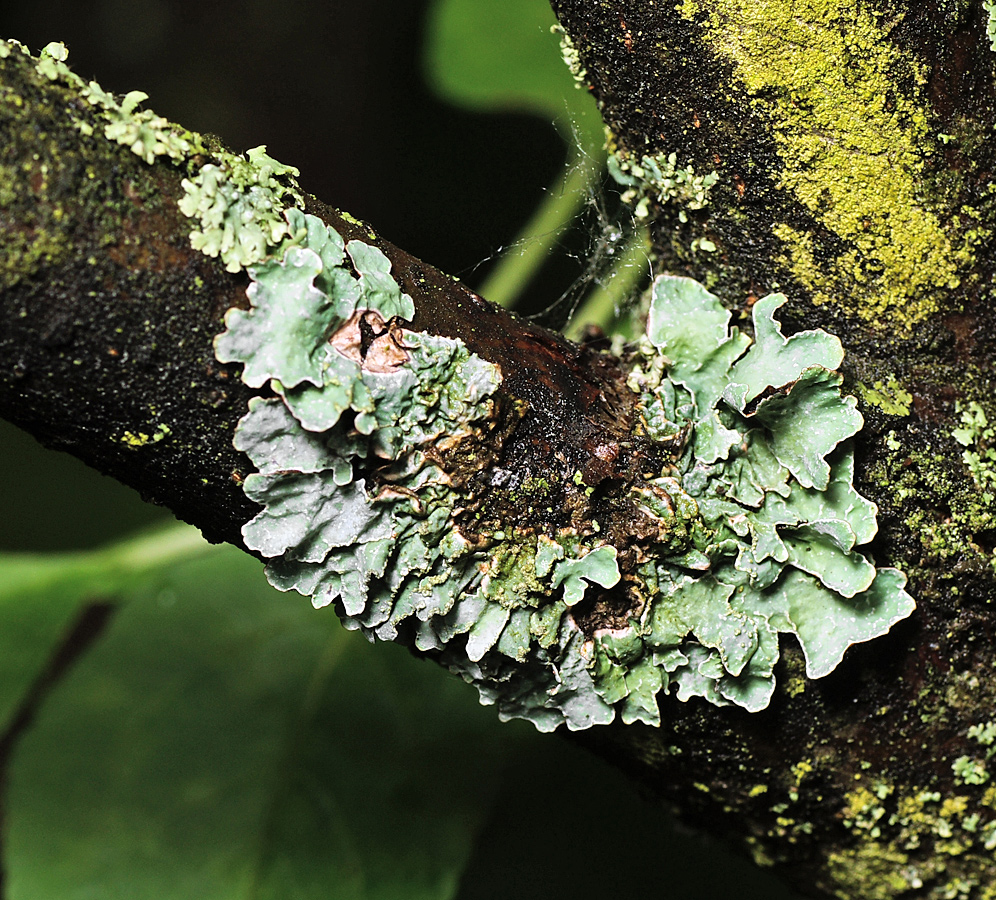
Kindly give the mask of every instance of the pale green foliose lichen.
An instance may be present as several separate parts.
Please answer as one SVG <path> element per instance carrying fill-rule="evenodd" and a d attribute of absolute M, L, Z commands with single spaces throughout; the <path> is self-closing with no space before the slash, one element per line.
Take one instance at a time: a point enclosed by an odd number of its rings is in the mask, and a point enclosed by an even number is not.
<path fill-rule="evenodd" d="M 996 0 L 984 0 L 983 7 L 987 15 L 987 36 L 990 42 L 991 49 L 996 53 Z"/>
<path fill-rule="evenodd" d="M 657 525 L 656 551 L 637 567 L 637 606 L 625 626 L 584 633 L 572 612 L 590 590 L 611 589 L 621 582 L 618 549 L 593 534 L 522 534 L 513 527 L 469 540 L 454 518 L 464 498 L 439 463 L 439 449 L 481 439 L 502 374 L 456 340 L 412 331 L 413 304 L 390 276 L 390 264 L 379 250 L 356 240 L 347 243 L 317 219 L 289 209 L 286 236 L 278 252 L 250 270 L 250 310 L 230 310 L 215 350 L 223 362 L 242 362 L 247 384 L 272 387 L 277 397 L 253 400 L 235 441 L 258 469 L 245 480 L 245 491 L 265 509 L 243 528 L 246 545 L 268 559 L 268 577 L 277 588 L 309 594 L 316 606 L 334 605 L 346 625 L 373 638 L 403 641 L 432 654 L 477 687 L 484 702 L 497 704 L 501 718 L 526 717 L 542 730 L 584 728 L 611 721 L 660 723 L 657 695 L 663 691 L 759 711 L 772 697 L 779 632 L 792 632 L 803 647 L 809 677 L 821 677 L 837 666 L 849 645 L 880 635 L 914 609 L 900 571 L 876 568 L 857 548 L 876 534 L 875 508 L 852 488 L 853 456 L 845 441 L 862 426 L 853 398 L 840 395 L 840 343 L 822 331 L 783 336 L 772 315 L 784 298 L 771 296 L 755 304 L 755 343 L 729 325 L 729 315 L 706 289 L 687 279 L 661 278 L 654 285 L 644 363 L 634 374 L 647 436 L 665 442 L 684 434 L 684 450 L 676 464 L 633 490 L 634 500 Z"/>
<path fill-rule="evenodd" d="M 608 169 L 614 180 L 626 189 L 622 196 L 623 202 L 634 204 L 634 215 L 639 219 L 646 219 L 650 212 L 649 203 L 654 200 L 662 205 L 673 203 L 679 204 L 679 220 L 684 223 L 688 219 L 684 209 L 699 210 L 707 205 L 710 190 L 718 180 L 718 173 L 714 172 L 703 175 L 696 175 L 691 165 L 679 166 L 676 153 L 645 156 L 637 163 L 623 155 L 610 154 L 608 158 Z M 710 251 L 716 248 L 707 244 L 702 248 Z"/>
<path fill-rule="evenodd" d="M 137 108 L 149 97 L 142 91 L 132 91 L 119 101 L 113 94 L 104 90 L 94 81 L 87 83 L 70 69 L 67 63 L 68 51 L 64 44 L 51 41 L 40 53 L 36 65 L 38 72 L 53 81 L 60 81 L 79 90 L 84 100 L 98 109 L 105 120 L 104 137 L 128 147 L 150 165 L 161 155 L 174 160 L 181 160 L 191 153 L 203 151 L 198 137 L 149 110 Z M 94 128 L 81 118 L 76 124 L 83 134 L 92 134 Z M 8 42 L 26 53 L 27 49 L 15 42 Z"/>
<path fill-rule="evenodd" d="M 191 233 L 191 247 L 213 257 L 220 257 L 230 272 L 236 272 L 264 259 L 288 232 L 283 212 L 287 207 L 300 205 L 302 197 L 293 179 L 300 173 L 296 168 L 282 164 L 267 155 L 265 145 L 248 150 L 245 158 L 225 153 L 218 163 L 203 164 L 197 175 L 182 182 L 185 194 L 178 204 L 184 215 L 197 219 L 199 227 Z"/>
<path fill-rule="evenodd" d="M 13 39 L 0 40 L 0 58 L 8 58 L 11 53 L 17 52 L 30 57 L 30 51 L 22 42 Z"/>
<path fill-rule="evenodd" d="M 841 377 L 835 373 L 844 355 L 837 339 L 821 331 L 806 331 L 784 338 L 773 315 L 786 298 L 771 294 L 754 305 L 754 343 L 729 324 L 729 313 L 698 282 L 663 276 L 655 281 L 648 325 L 649 344 L 671 361 L 665 378 L 645 377 L 644 399 L 649 434 L 664 439 L 678 428 L 692 433 L 679 467 L 681 488 L 694 502 L 702 527 L 696 544 L 705 563 L 664 557 L 644 566 L 651 611 L 638 630 L 655 658 L 670 652 L 667 670 L 680 698 L 701 695 L 718 704 L 735 703 L 753 711 L 766 707 L 774 689 L 773 668 L 778 656 L 778 632 L 793 633 L 803 649 L 808 677 L 819 678 L 836 668 L 849 645 L 878 637 L 915 608 L 901 571 L 877 567 L 856 549 L 876 534 L 876 508 L 852 488 L 853 453 L 846 441 L 863 425 L 853 398 L 840 396 Z"/>
<path fill-rule="evenodd" d="M 198 223 L 190 234 L 191 246 L 211 257 L 220 257 L 229 272 L 236 272 L 262 260 L 289 234 L 284 209 L 303 206 L 303 196 L 295 180 L 299 170 L 268 157 L 265 146 L 255 147 L 242 156 L 220 149 L 208 151 L 201 136 L 175 125 L 151 110 L 138 108 L 149 97 L 141 91 L 131 91 L 120 100 L 95 82 L 86 83 L 67 66 L 68 51 L 62 43 L 52 42 L 41 51 L 35 66 L 39 73 L 53 81 L 60 81 L 76 89 L 104 122 L 103 136 L 128 148 L 151 166 L 159 157 L 166 157 L 191 176 L 181 181 L 185 193 L 178 203 L 181 212 Z M 75 124 L 85 136 L 93 135 L 93 122 L 80 117 Z M 3 42 L 0 47 L 6 56 L 14 49 L 29 52 L 17 42 Z"/>

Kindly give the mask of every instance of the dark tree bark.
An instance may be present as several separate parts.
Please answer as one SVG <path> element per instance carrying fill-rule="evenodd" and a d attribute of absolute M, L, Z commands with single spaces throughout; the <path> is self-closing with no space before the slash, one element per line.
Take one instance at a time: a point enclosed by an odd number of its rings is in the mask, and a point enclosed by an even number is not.
<path fill-rule="evenodd" d="M 994 63 L 983 9 L 955 4 L 685 2 L 681 4 L 555 0 L 554 5 L 599 101 L 616 150 L 634 161 L 661 153 L 718 178 L 705 207 L 688 210 L 663 194 L 649 208 L 660 267 L 705 281 L 737 313 L 776 287 L 789 295 L 789 327 L 825 327 L 844 341 L 847 387 L 859 397 L 866 424 L 857 441 L 859 488 L 880 507 L 875 561 L 905 570 L 918 611 L 884 638 L 852 649 L 835 674 L 807 682 L 800 651 L 784 643 L 778 691 L 768 710 L 754 714 L 661 696 L 662 727 L 612 725 L 575 735 L 680 809 L 686 819 L 743 847 L 809 895 L 846 898 L 996 896 L 996 798 L 986 766 L 996 689 L 993 629 L 996 466 L 991 364 L 994 338 L 992 232 L 996 228 Z M 212 343 L 228 307 L 245 304 L 245 277 L 189 248 L 189 222 L 177 210 L 182 174 L 167 162 L 148 166 L 129 150 L 71 125 L 80 103 L 73 89 L 40 77 L 24 56 L 0 59 L 0 413 L 52 446 L 68 450 L 202 528 L 210 539 L 241 544 L 240 526 L 256 512 L 239 487 L 251 467 L 230 442 L 252 392 L 214 358 Z M 593 462 L 597 435 L 628 432 L 630 411 L 616 361 L 517 321 L 442 274 L 377 238 L 418 308 L 414 328 L 457 338 L 506 372 L 500 406 L 527 412 L 521 420 L 510 415 L 504 449 L 569 472 Z M 308 208 L 351 238 L 368 230 L 311 198 Z M 634 479 L 633 460 L 619 459 L 603 478 Z"/>

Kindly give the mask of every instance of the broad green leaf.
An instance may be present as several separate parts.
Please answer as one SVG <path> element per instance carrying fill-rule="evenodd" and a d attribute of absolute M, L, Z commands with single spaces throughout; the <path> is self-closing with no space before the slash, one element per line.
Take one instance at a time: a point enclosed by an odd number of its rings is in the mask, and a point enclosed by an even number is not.
<path fill-rule="evenodd" d="M 343 631 L 330 611 L 314 611 L 302 597 L 280 595 L 266 587 L 258 563 L 228 548 L 174 569 L 119 612 L 104 638 L 57 688 L 16 750 L 10 771 L 5 868 L 9 900 L 79 900 L 100 897 L 219 900 L 223 898 L 451 898 L 490 796 L 499 726 L 469 688 L 428 663 L 416 663 L 401 647 L 368 645 L 357 635 Z"/>
<path fill-rule="evenodd" d="M 478 111 L 524 111 L 551 118 L 570 145 L 575 142 L 574 132 L 591 153 L 600 150 L 603 141 L 601 120 L 592 97 L 576 82 L 564 61 L 559 38 L 551 30 L 557 23 L 547 0 L 437 0 L 429 14 L 425 57 L 428 80 L 437 92 L 450 102 Z"/>
<path fill-rule="evenodd" d="M 209 547 L 191 527 L 173 524 L 96 551 L 53 554 L 0 554 L 0 735 L 5 731 L 28 691 L 44 670 L 74 621 L 88 603 L 118 601 L 135 590 L 158 568 L 175 564 L 177 559 L 202 552 Z"/>
<path fill-rule="evenodd" d="M 604 128 L 593 97 L 573 76 L 565 61 L 571 51 L 551 30 L 557 22 L 546 0 L 436 0 L 428 16 L 424 57 L 428 82 L 441 97 L 456 105 L 478 112 L 522 112 L 535 114 L 553 122 L 569 148 L 566 168 L 515 239 L 516 251 L 505 255 L 478 288 L 489 300 L 511 307 L 557 245 L 558 237 L 570 226 L 603 172 Z"/>

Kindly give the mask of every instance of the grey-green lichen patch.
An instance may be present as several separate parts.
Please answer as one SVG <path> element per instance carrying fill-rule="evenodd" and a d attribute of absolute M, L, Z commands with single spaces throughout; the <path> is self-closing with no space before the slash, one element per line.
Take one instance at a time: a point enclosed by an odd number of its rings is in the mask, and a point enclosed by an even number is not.
<path fill-rule="evenodd" d="M 651 201 L 661 205 L 674 204 L 679 207 L 678 218 L 683 223 L 688 221 L 685 210 L 699 210 L 707 206 L 710 189 L 718 180 L 718 173 L 714 172 L 698 176 L 691 165 L 679 166 L 676 153 L 643 156 L 638 163 L 623 155 L 614 152 L 608 156 L 608 169 L 614 180 L 626 189 L 622 196 L 623 201 L 634 205 L 634 214 L 639 220 L 649 217 Z M 716 248 L 700 241 L 701 248 L 710 252 Z"/>
<path fill-rule="evenodd" d="M 303 196 L 295 180 L 299 170 L 282 164 L 267 155 L 265 146 L 256 147 L 240 156 L 218 148 L 209 151 L 201 137 L 140 106 L 148 97 L 143 91 L 132 91 L 120 99 L 94 82 L 86 83 L 67 66 L 68 49 L 56 41 L 43 48 L 35 65 L 39 73 L 53 81 L 60 81 L 77 90 L 103 122 L 104 137 L 128 148 L 150 165 L 163 157 L 175 163 L 188 177 L 181 182 L 185 192 L 178 205 L 182 213 L 197 222 L 189 237 L 193 248 L 213 257 L 220 257 L 229 271 L 236 272 L 261 260 L 289 234 L 284 209 L 303 205 Z M 86 137 L 94 133 L 93 119 L 77 118 L 76 125 Z M 22 45 L 9 42 L 2 44 L 7 54 Z"/>
<path fill-rule="evenodd" d="M 677 428 L 689 430 L 688 448 L 679 466 L 681 489 L 695 505 L 700 526 L 693 553 L 649 562 L 644 573 L 653 605 L 643 628 L 645 644 L 659 654 L 670 653 L 667 670 L 681 698 L 699 694 L 716 703 L 735 703 L 753 710 L 763 708 L 771 697 L 779 632 L 793 632 L 802 647 L 809 677 L 823 677 L 839 663 L 849 645 L 878 636 L 912 611 L 914 603 L 904 590 L 905 577 L 895 569 L 878 569 L 857 549 L 876 534 L 875 507 L 852 488 L 853 453 L 845 443 L 862 425 L 854 399 L 840 395 L 840 378 L 834 371 L 843 356 L 838 340 L 818 330 L 784 337 L 773 316 L 785 298 L 775 294 L 754 304 L 754 345 L 733 327 L 718 300 L 693 280 L 664 277 L 655 281 L 647 336 L 653 348 L 670 360 L 669 378 L 645 384 L 644 404 L 648 432 L 662 440 Z"/>
<path fill-rule="evenodd" d="M 755 343 L 729 325 L 729 314 L 702 287 L 687 279 L 661 278 L 655 283 L 646 345 L 631 380 L 641 396 L 640 428 L 650 440 L 681 448 L 678 461 L 628 489 L 644 525 L 639 552 L 610 543 L 597 528 L 531 530 L 514 521 L 471 535 L 457 523 L 468 500 L 446 467 L 447 454 L 460 446 L 485 446 L 502 373 L 455 340 L 412 331 L 414 305 L 391 278 L 389 261 L 375 247 L 342 238 L 315 218 L 289 209 L 280 251 L 250 269 L 250 310 L 231 310 L 215 346 L 220 361 L 243 363 L 246 383 L 273 388 L 276 398 L 254 401 L 235 438 L 259 470 L 245 480 L 246 493 L 265 509 L 243 529 L 246 545 L 267 557 L 270 582 L 311 596 L 316 606 L 334 605 L 346 624 L 372 637 L 412 643 L 476 685 L 484 701 L 497 704 L 502 718 L 525 717 L 542 729 L 583 728 L 613 720 L 658 724 L 661 691 L 759 710 L 772 697 L 779 632 L 792 632 L 802 645 L 810 678 L 832 671 L 851 644 L 877 637 L 914 608 L 898 570 L 878 569 L 857 549 L 875 534 L 875 508 L 852 488 L 853 458 L 845 442 L 862 424 L 853 399 L 840 395 L 840 343 L 822 331 L 783 336 L 773 316 L 784 298 L 768 297 L 755 305 Z M 617 593 L 630 611 L 610 625 L 585 625 L 589 600 Z"/>
<path fill-rule="evenodd" d="M 984 0 L 983 4 L 983 8 L 987 15 L 987 23 L 986 25 L 987 37 L 990 42 L 991 49 L 996 53 L 996 0 Z"/>

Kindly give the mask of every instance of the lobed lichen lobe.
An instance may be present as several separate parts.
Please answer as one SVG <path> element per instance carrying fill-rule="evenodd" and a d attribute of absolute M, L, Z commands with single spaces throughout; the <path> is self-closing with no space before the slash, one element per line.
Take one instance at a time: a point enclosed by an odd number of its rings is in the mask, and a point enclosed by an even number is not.
<path fill-rule="evenodd" d="M 755 306 L 755 345 L 728 324 L 729 314 L 694 281 L 662 278 L 655 285 L 648 336 L 628 386 L 606 380 L 607 396 L 629 396 L 614 422 L 604 391 L 589 412 L 539 335 L 538 368 L 520 367 L 518 392 L 508 390 L 516 369 L 485 362 L 458 340 L 411 331 L 414 307 L 392 278 L 381 252 L 292 209 L 286 212 L 288 235 L 277 256 L 251 269 L 250 309 L 230 311 L 216 345 L 221 361 L 243 363 L 247 383 L 272 386 L 279 398 L 256 404 L 240 426 L 238 441 L 260 471 L 246 479 L 247 494 L 266 509 L 243 529 L 247 545 L 270 557 L 269 576 L 278 587 L 309 593 L 317 605 L 335 604 L 347 625 L 374 637 L 411 643 L 471 681 L 503 717 L 528 717 L 543 731 L 565 723 L 573 730 L 613 720 L 660 722 L 657 695 L 671 686 L 677 696 L 762 710 L 773 693 L 778 631 L 792 631 L 801 642 L 811 678 L 834 669 L 849 644 L 879 635 L 913 609 L 900 572 L 877 569 L 854 548 L 875 534 L 874 508 L 852 490 L 852 456 L 834 448 L 861 427 L 853 399 L 840 397 L 840 342 L 818 332 L 783 337 L 771 315 L 784 298 L 770 297 Z M 296 441 L 310 447 L 318 434 L 328 451 L 304 464 L 283 458 Z M 281 407 L 280 448 L 266 434 Z M 667 376 L 655 360 L 667 349 Z"/>

